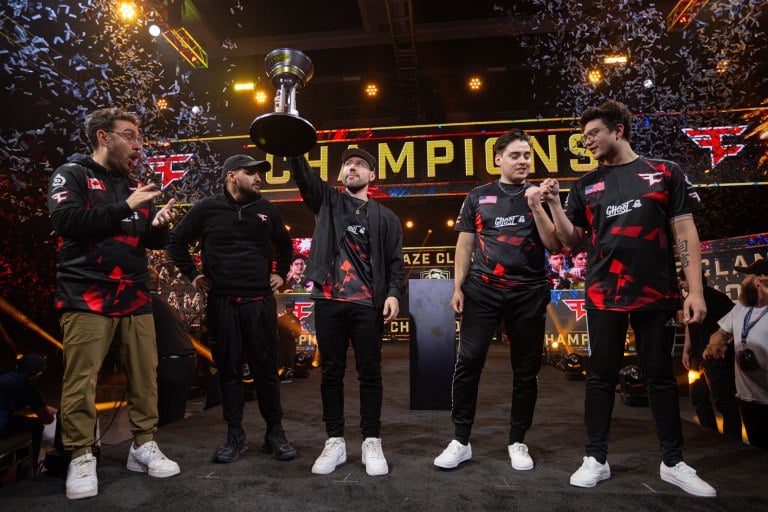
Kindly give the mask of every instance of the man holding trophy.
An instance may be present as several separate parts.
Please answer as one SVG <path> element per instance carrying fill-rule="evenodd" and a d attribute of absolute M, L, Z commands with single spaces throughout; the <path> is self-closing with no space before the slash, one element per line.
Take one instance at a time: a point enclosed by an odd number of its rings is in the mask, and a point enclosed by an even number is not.
<path fill-rule="evenodd" d="M 317 340 L 321 356 L 323 417 L 328 437 L 323 450 L 311 469 L 314 474 L 329 474 L 346 461 L 346 446 L 344 438 L 344 397 L 343 382 L 348 344 L 353 345 L 360 386 L 361 431 L 363 436 L 362 459 L 369 476 L 386 475 L 389 468 L 381 446 L 380 421 L 382 403 L 381 346 L 384 324 L 397 316 L 403 287 L 402 229 L 399 220 L 393 212 L 367 196 L 368 186 L 376 177 L 376 159 L 368 152 L 355 148 L 347 149 L 342 155 L 341 179 L 345 190 L 340 191 L 322 180 L 310 167 L 303 155 L 315 144 L 316 136 L 309 123 L 298 116 L 295 107 L 295 93 L 313 74 L 312 64 L 306 56 L 294 50 L 281 49 L 271 52 L 266 59 L 269 74 L 274 85 L 279 89 L 276 101 L 277 112 L 257 118 L 251 126 L 251 137 L 258 146 L 269 153 L 290 157 L 288 161 L 304 202 L 315 215 L 315 227 L 305 275 L 314 281 L 312 296 L 315 302 Z"/>

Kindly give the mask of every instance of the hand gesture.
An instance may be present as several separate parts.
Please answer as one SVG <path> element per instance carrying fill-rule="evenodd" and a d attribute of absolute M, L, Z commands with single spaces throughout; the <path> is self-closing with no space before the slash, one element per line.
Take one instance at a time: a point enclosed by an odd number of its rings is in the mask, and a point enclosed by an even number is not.
<path fill-rule="evenodd" d="M 157 191 L 157 184 L 151 183 L 146 185 L 137 187 L 137 189 L 125 200 L 133 212 L 146 205 L 153 201 L 161 195 L 161 191 Z"/>
<path fill-rule="evenodd" d="M 537 209 L 541 207 L 542 197 L 542 191 L 540 187 L 533 186 L 526 189 L 525 193 L 525 197 L 528 203 L 529 207 L 533 210 Z"/>
<path fill-rule="evenodd" d="M 553 203 L 555 200 L 559 202 L 560 201 L 559 194 L 559 183 L 556 179 L 552 178 L 547 178 L 540 184 L 540 188 L 542 192 L 542 196 L 547 203 Z"/>
<path fill-rule="evenodd" d="M 176 218 L 178 213 L 173 207 L 175 203 L 175 198 L 171 198 L 168 202 L 162 209 L 158 211 L 155 217 L 152 222 L 152 227 L 159 228 L 167 226 L 171 222 Z"/>

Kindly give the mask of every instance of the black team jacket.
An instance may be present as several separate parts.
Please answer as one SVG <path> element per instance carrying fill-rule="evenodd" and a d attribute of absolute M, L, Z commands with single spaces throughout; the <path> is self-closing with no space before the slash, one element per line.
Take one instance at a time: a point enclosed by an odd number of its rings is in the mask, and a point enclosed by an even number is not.
<path fill-rule="evenodd" d="M 201 243 L 202 263 L 202 273 L 212 281 L 213 287 L 209 294 L 217 296 L 246 298 L 261 297 L 272 293 L 269 282 L 273 261 L 273 243 L 277 261 L 274 273 L 284 277 L 288 272 L 292 255 L 292 246 L 289 234 L 277 207 L 262 197 L 252 201 L 237 203 L 229 194 L 225 192 L 199 201 L 187 212 L 171 233 L 167 248 L 176 266 L 191 282 L 200 274 L 189 252 L 189 245 L 199 239 Z"/>
<path fill-rule="evenodd" d="M 351 201 L 345 201 L 340 190 L 331 187 L 312 170 L 304 157 L 293 157 L 288 159 L 288 164 L 304 202 L 315 215 L 315 227 L 305 274 L 317 284 L 322 283 L 330 271 L 349 225 L 354 217 L 354 207 Z M 368 208 L 371 237 L 371 261 L 373 272 L 373 299 L 375 307 L 382 307 L 386 298 L 390 296 L 400 299 L 404 286 L 403 282 L 404 274 L 402 246 L 402 230 L 399 218 L 390 210 L 369 197 Z"/>
<path fill-rule="evenodd" d="M 139 314 L 151 314 L 151 296 L 146 285 L 148 274 L 146 249 L 163 249 L 168 236 L 168 228 L 151 228 L 151 222 L 156 213 L 155 208 L 151 205 L 132 211 L 125 200 L 141 183 L 134 179 L 111 171 L 99 165 L 89 156 L 77 155 L 68 163 L 61 166 L 54 171 L 49 182 L 47 201 L 53 226 L 58 236 L 59 257 L 55 305 L 58 311 L 85 311 L 110 316 L 125 316 Z"/>

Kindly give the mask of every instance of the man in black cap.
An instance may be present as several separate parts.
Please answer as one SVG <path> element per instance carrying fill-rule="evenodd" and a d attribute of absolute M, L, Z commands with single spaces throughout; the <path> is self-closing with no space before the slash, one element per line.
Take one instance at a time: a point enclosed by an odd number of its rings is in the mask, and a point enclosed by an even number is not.
<path fill-rule="evenodd" d="M 315 282 L 311 296 L 315 302 L 315 325 L 321 357 L 323 417 L 328 437 L 322 452 L 313 465 L 312 472 L 316 474 L 329 474 L 346 461 L 346 445 L 344 439 L 344 403 L 343 382 L 348 344 L 353 344 L 360 387 L 361 428 L 364 440 L 362 447 L 362 460 L 370 476 L 388 474 L 388 466 L 381 447 L 380 422 L 382 401 L 381 350 L 383 324 L 397 317 L 403 286 L 402 229 L 399 220 L 393 212 L 368 197 L 369 184 L 376 178 L 376 160 L 369 152 L 356 148 L 343 151 L 341 177 L 343 192 L 330 186 L 311 170 L 305 157 L 289 158 L 289 165 L 304 202 L 315 215 L 315 227 L 305 275 Z"/>
<path fill-rule="evenodd" d="M 195 203 L 171 233 L 168 250 L 176 265 L 199 292 L 208 296 L 207 311 L 212 355 L 217 366 L 222 394 L 224 419 L 228 427 L 226 442 L 215 452 L 214 461 L 222 463 L 234 462 L 247 448 L 245 435 L 242 425 L 244 403 L 243 376 L 243 363 L 247 362 L 255 382 L 258 405 L 267 427 L 263 449 L 279 460 L 290 460 L 296 456 L 296 451 L 288 442 L 282 427 L 282 409 L 280 401 L 280 384 L 277 373 L 276 304 L 273 294 L 282 284 L 289 267 L 292 250 L 290 237 L 278 209 L 260 194 L 261 174 L 271 169 L 269 162 L 256 160 L 246 155 L 234 155 L 225 160 L 223 167 L 224 192 Z M 198 270 L 189 252 L 189 246 L 197 240 L 201 241 L 202 269 Z M 276 267 L 273 272 L 273 245 L 276 253 Z"/>
<path fill-rule="evenodd" d="M 35 465 L 38 459 L 43 428 L 43 424 L 49 424 L 54 421 L 55 409 L 48 407 L 33 382 L 42 375 L 46 368 L 46 362 L 44 357 L 38 354 L 26 354 L 17 356 L 16 370 L 0 375 L 0 437 L 4 438 L 22 432 L 28 432 L 32 437 L 32 460 Z M 31 418 L 13 413 L 27 408 L 36 414 L 36 418 Z"/>
<path fill-rule="evenodd" d="M 721 360 L 725 358 L 731 343 L 735 351 L 735 375 L 736 393 L 743 422 L 749 442 L 753 446 L 768 450 L 768 260 L 760 259 L 747 266 L 735 266 L 734 270 L 745 274 L 741 287 L 738 304 L 718 322 L 720 328 L 712 335 L 703 355 L 706 360 Z"/>

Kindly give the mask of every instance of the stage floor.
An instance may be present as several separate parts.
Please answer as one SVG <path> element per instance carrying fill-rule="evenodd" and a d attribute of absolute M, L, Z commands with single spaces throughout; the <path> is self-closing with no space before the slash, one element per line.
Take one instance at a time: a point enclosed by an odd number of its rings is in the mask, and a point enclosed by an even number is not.
<path fill-rule="evenodd" d="M 347 463 L 326 477 L 311 474 L 310 469 L 325 440 L 319 392 L 319 369 L 306 378 L 281 385 L 285 432 L 300 454 L 294 461 L 280 462 L 259 451 L 265 427 L 254 402 L 247 402 L 245 426 L 251 449 L 232 465 L 213 464 L 211 457 L 226 435 L 220 407 L 204 410 L 160 429 L 156 438 L 164 452 L 181 465 L 182 474 L 166 481 L 131 472 L 124 467 L 129 445 L 122 426 L 107 434 L 98 471 L 100 483 L 98 497 L 70 502 L 64 496 L 64 480 L 43 475 L 0 489 L 2 511 L 107 510 L 173 511 L 218 510 L 320 511 L 331 510 L 411 510 L 420 512 L 443 510 L 606 511 L 671 510 L 754 511 L 768 509 L 768 454 L 743 443 L 729 441 L 688 421 L 683 422 L 686 461 L 720 493 L 715 499 L 696 498 L 658 479 L 659 447 L 648 407 L 629 407 L 616 400 L 609 457 L 613 477 L 592 489 L 573 488 L 568 483 L 570 475 L 582 462 L 585 432 L 582 420 L 584 381 L 566 381 L 561 371 L 547 366 L 541 370 L 539 399 L 533 426 L 525 438 L 536 465 L 530 472 L 513 471 L 507 455 L 508 418 L 511 395 L 511 374 L 506 346 L 492 346 L 480 386 L 477 417 L 471 441 L 474 458 L 453 471 L 437 470 L 431 463 L 453 437 L 449 411 L 410 411 L 408 347 L 400 344 L 384 346 L 383 448 L 391 469 L 389 476 L 368 477 L 361 462 L 357 386 L 353 360 L 349 360 L 347 376 Z M 688 397 L 683 397 L 683 419 L 689 420 Z M 199 408 L 201 400 L 190 405 Z"/>

